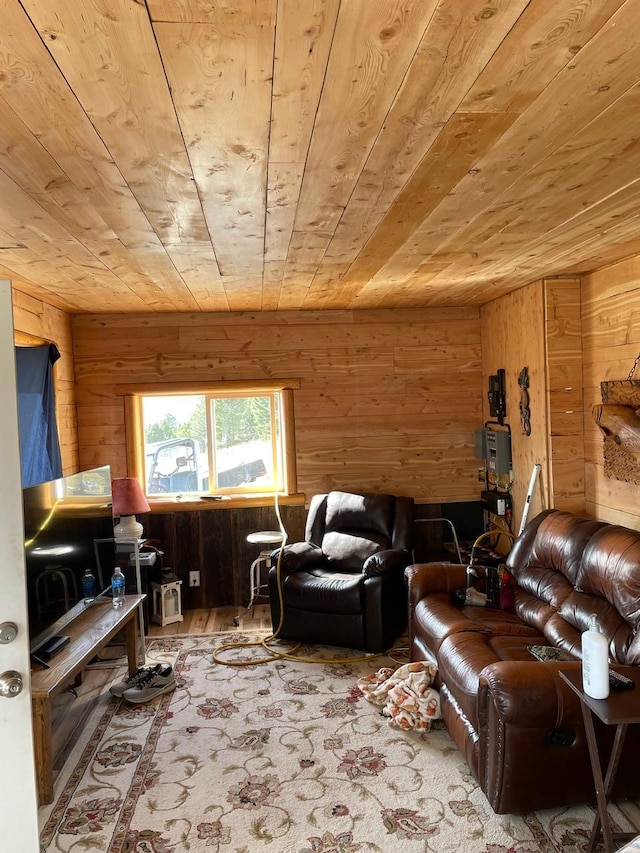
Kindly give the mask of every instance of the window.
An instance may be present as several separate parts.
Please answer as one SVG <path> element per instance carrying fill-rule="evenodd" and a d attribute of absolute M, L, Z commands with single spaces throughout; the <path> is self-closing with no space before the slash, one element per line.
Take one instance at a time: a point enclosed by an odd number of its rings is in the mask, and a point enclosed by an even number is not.
<path fill-rule="evenodd" d="M 217 386 L 195 391 L 170 391 L 135 394 L 128 398 L 127 434 L 130 458 L 148 497 L 209 494 L 240 494 L 278 491 L 287 494 L 295 491 L 295 457 L 293 443 L 293 412 L 290 388 L 240 386 L 236 383 L 226 383 L 224 388 Z"/>

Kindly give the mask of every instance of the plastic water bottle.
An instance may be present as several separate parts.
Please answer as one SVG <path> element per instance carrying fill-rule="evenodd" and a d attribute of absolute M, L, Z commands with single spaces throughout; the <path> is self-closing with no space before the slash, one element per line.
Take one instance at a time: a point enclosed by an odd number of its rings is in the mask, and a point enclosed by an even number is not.
<path fill-rule="evenodd" d="M 111 579 L 112 599 L 113 606 L 117 608 L 122 606 L 124 604 L 125 584 L 125 578 L 120 568 L 116 567 Z"/>
<path fill-rule="evenodd" d="M 91 604 L 95 599 L 96 585 L 95 578 L 90 569 L 86 569 L 82 579 L 82 591 L 85 604 Z"/>
<path fill-rule="evenodd" d="M 582 667 L 583 689 L 588 696 L 597 699 L 607 698 L 609 694 L 609 677 L 608 644 L 606 636 L 598 630 L 596 614 L 592 614 L 589 629 L 582 634 L 581 642 L 582 652 Z"/>

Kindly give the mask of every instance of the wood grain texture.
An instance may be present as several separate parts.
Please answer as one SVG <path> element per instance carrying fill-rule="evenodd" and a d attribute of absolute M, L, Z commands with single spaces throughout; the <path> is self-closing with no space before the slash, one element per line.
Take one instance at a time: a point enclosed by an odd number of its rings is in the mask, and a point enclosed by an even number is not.
<path fill-rule="evenodd" d="M 545 295 L 543 282 L 539 282 L 491 302 L 481 309 L 482 337 L 483 387 L 488 389 L 488 377 L 501 368 L 505 370 L 507 411 L 505 420 L 511 427 L 512 458 L 514 479 L 512 491 L 513 503 L 513 530 L 518 531 L 533 467 L 537 461 L 542 466 L 536 489 L 530 505 L 529 518 L 533 518 L 537 512 L 552 505 L 552 474 L 549 442 L 549 417 L 547 409 L 547 377 L 545 335 Z M 524 366 L 528 367 L 530 382 L 529 390 L 531 417 L 531 436 L 522 434 L 519 416 L 520 390 L 518 384 L 518 375 Z M 485 421 L 491 420 L 486 395 L 483 404 Z"/>
<path fill-rule="evenodd" d="M 159 390 L 176 382 L 298 379 L 299 389 L 292 391 L 296 431 L 298 490 L 308 496 L 334 486 L 411 495 L 420 501 L 473 500 L 476 496 L 473 434 L 481 419 L 481 375 L 480 324 L 477 309 L 463 310 L 458 318 L 449 308 L 430 311 L 331 312 L 314 314 L 233 314 L 233 322 L 220 322 L 220 317 L 182 314 L 143 317 L 91 315 L 73 318 L 75 371 L 82 467 L 108 458 L 115 476 L 125 475 L 124 397 L 128 389 L 147 381 Z"/>
<path fill-rule="evenodd" d="M 640 530 L 640 512 L 637 499 L 637 486 L 605 476 L 603 452 L 603 437 L 592 416 L 593 407 L 602 403 L 600 383 L 627 379 L 640 349 L 640 266 L 637 259 L 632 259 L 589 274 L 582 281 L 582 308 L 584 371 L 583 377 L 584 399 L 585 470 L 587 506 L 595 516 Z M 632 378 L 639 379 L 637 372 Z"/>
<path fill-rule="evenodd" d="M 551 502 L 554 508 L 585 514 L 584 453 L 584 407 L 582 389 L 582 370 L 583 366 L 580 279 L 552 279 L 545 281 L 545 320 L 547 405 L 551 469 L 549 477 Z"/>
<path fill-rule="evenodd" d="M 507 393 L 507 421 L 511 425 L 514 480 L 512 492 L 514 500 L 514 528 L 518 529 L 533 466 L 538 461 L 542 466 L 530 507 L 529 519 L 542 509 L 548 507 L 585 514 L 585 495 L 582 372 L 582 342 L 580 280 L 573 278 L 548 280 L 523 288 L 490 303 L 482 309 L 483 337 L 483 370 L 486 384 L 489 375 L 501 367 L 506 371 Z M 519 413 L 520 393 L 518 376 L 524 366 L 528 367 L 530 380 L 531 436 L 526 436 L 521 429 Z M 485 418 L 489 417 L 485 402 Z"/>
<path fill-rule="evenodd" d="M 637 224 L 639 152 L 634 117 L 638 109 L 640 8 L 628 0 L 353 0 L 226 0 L 214 3 L 204 0 L 89 0 L 79 5 L 68 0 L 0 0 L 3 24 L 0 34 L 0 123 L 0 271 L 25 292 L 69 312 L 150 313 L 357 309 L 479 305 L 550 275 L 580 274 L 640 252 Z"/>
<path fill-rule="evenodd" d="M 130 675 L 136 670 L 136 631 L 135 622 L 139 605 L 144 599 L 140 596 L 126 596 L 122 608 L 113 608 L 110 602 L 97 600 L 94 606 L 86 609 L 64 628 L 70 639 L 69 643 L 51 660 L 47 669 L 37 667 L 32 671 L 30 682 L 34 734 L 35 764 L 38 792 L 41 805 L 53 801 L 53 742 L 51 700 L 64 689 L 121 629 L 125 627 L 129 670 Z"/>

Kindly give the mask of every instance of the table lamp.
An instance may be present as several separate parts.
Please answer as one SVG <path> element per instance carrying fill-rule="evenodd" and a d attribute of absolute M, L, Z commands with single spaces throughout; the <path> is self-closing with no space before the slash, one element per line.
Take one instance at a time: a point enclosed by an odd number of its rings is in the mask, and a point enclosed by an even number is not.
<path fill-rule="evenodd" d="M 114 528 L 114 538 L 142 538 L 143 525 L 136 520 L 135 515 L 141 513 L 150 512 L 150 507 L 138 480 L 132 477 L 112 479 L 112 513 L 119 518 L 119 522 Z"/>

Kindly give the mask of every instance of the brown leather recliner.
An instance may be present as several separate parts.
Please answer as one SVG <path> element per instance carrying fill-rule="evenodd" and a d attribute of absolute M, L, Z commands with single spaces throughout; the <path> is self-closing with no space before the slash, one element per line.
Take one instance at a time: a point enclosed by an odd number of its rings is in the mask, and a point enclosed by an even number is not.
<path fill-rule="evenodd" d="M 465 566 L 437 563 L 408 566 L 409 634 L 412 660 L 435 658 L 437 665 L 443 720 L 496 813 L 521 812 L 593 801 L 595 793 L 579 699 L 558 675 L 558 669 L 580 667 L 581 633 L 589 627 L 592 613 L 608 641 L 611 662 L 640 667 L 640 532 L 548 509 L 531 521 L 513 547 L 506 562 L 515 580 L 514 611 L 457 605 L 454 592 L 466 585 Z M 613 794 L 636 797 L 640 791 L 636 757 L 640 748 L 640 726 L 630 726 Z M 575 658 L 575 663 L 538 662 L 529 651 L 531 644 L 559 647 Z M 603 760 L 609 754 L 615 727 L 596 722 L 597 737 Z"/>
<path fill-rule="evenodd" d="M 365 494 L 334 491 L 312 497 L 307 518 L 304 542 L 284 546 L 278 579 L 277 550 L 273 553 L 269 581 L 270 604 L 274 632 L 280 624 L 280 582 L 284 616 L 279 638 L 334 645 L 376 652 L 388 649 L 407 625 L 407 602 L 404 570 L 411 560 L 411 535 L 413 520 L 413 499 L 385 494 Z"/>

